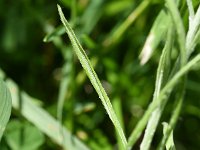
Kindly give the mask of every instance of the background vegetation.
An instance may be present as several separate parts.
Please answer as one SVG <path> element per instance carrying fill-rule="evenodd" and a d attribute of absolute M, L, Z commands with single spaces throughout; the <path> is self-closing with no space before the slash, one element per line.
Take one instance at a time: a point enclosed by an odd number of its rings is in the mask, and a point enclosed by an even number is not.
<path fill-rule="evenodd" d="M 129 137 L 145 113 L 153 99 L 167 99 L 166 103 L 161 101 L 162 112 L 150 149 L 156 149 L 163 136 L 163 122 L 171 123 L 169 118 L 173 118 L 173 111 L 177 112 L 175 119 L 176 123 L 172 124 L 174 142 L 177 149 L 184 150 L 200 150 L 200 100 L 200 85 L 199 62 L 189 67 L 190 73 L 178 79 L 179 83 L 170 88 L 171 95 L 164 93 L 168 98 L 156 98 L 156 90 L 159 95 L 170 80 L 193 58 L 199 54 L 199 30 L 200 19 L 199 0 L 177 2 L 177 5 L 171 5 L 170 1 L 148 0 L 71 0 L 52 1 L 42 0 L 22 0 L 10 1 L 0 0 L 0 7 L 0 60 L 1 78 L 5 79 L 6 84 L 9 88 L 12 96 L 12 114 L 1 141 L 0 150 L 24 150 L 89 149 L 99 150 L 104 149 L 124 149 L 123 144 L 105 110 L 97 94 L 74 52 L 70 41 L 60 20 L 57 7 L 58 2 L 92 64 L 112 104 L 126 137 Z M 143 131 L 132 149 L 139 149 L 145 131 Z M 158 85 L 161 74 L 164 75 L 160 91 Z M 188 39 L 188 34 L 192 29 L 194 34 Z M 158 65 L 165 74 L 159 73 Z M 148 55 L 149 46 L 153 52 Z M 194 20 L 196 12 L 196 21 L 192 22 L 189 18 Z M 189 47 L 186 43 L 193 43 Z M 181 109 L 179 116 L 179 102 Z M 168 138 L 170 132 L 166 132 Z M 173 147 L 173 141 L 169 145 Z M 62 123 L 64 129 L 60 128 Z"/>

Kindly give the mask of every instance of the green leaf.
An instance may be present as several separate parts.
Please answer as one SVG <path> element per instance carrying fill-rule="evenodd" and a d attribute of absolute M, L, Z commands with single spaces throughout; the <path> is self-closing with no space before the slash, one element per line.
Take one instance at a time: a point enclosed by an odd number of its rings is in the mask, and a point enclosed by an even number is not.
<path fill-rule="evenodd" d="M 11 111 L 12 102 L 11 101 L 11 97 L 10 93 L 5 84 L 2 80 L 1 78 L 0 81 L 0 141 L 1 139 L 7 124 L 10 117 Z"/>
<path fill-rule="evenodd" d="M 61 8 L 58 4 L 58 9 L 61 20 L 64 25 L 66 29 L 66 31 L 70 39 L 74 50 L 81 64 L 90 80 L 92 84 L 99 96 L 102 102 L 102 103 L 106 110 L 117 131 L 119 135 L 121 138 L 124 148 L 126 148 L 127 143 L 123 130 L 117 117 L 115 112 L 114 111 L 111 103 L 109 99 L 96 74 L 85 52 L 81 46 L 74 33 L 72 29 L 69 24 L 65 18 Z"/>
<path fill-rule="evenodd" d="M 169 26 L 170 21 L 170 17 L 168 16 L 164 10 L 161 10 L 153 24 L 153 25 L 148 36 L 146 40 L 143 48 L 140 54 L 139 59 L 140 57 L 140 62 L 142 65 L 146 63 L 149 60 L 153 53 L 156 49 L 163 38 Z"/>
<path fill-rule="evenodd" d="M 39 149 L 39 148 L 44 142 L 44 135 L 35 127 L 27 123 L 21 122 L 17 120 L 13 120 L 10 122 L 9 123 L 5 134 L 6 140 L 9 146 L 12 150 L 35 150 Z"/>
<path fill-rule="evenodd" d="M 200 37 L 199 36 L 199 30 L 198 32 L 200 25 L 200 4 L 199 6 L 196 13 L 194 17 L 189 20 L 189 29 L 187 33 L 186 40 L 186 44 L 187 56 L 189 57 L 192 52 L 194 51 L 194 47 L 196 46 L 196 38 Z"/>

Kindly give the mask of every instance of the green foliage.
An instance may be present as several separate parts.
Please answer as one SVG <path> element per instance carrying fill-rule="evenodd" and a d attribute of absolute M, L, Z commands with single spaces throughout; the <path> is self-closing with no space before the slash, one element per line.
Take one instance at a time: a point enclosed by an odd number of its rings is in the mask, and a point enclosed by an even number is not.
<path fill-rule="evenodd" d="M 0 77 L 5 80 L 0 82 L 0 150 L 34 150 L 69 149 L 75 150 L 79 149 L 84 150 L 139 149 L 143 150 L 186 149 L 199 150 L 200 104 L 198 100 L 200 96 L 199 87 L 200 76 L 199 72 L 200 66 L 199 41 L 200 33 L 200 0 L 168 0 L 164 1 L 152 0 L 135 1 L 131 0 L 63 0 L 59 1 L 61 7 L 56 7 L 58 1 L 37 0 L 33 1 L 9 1 L 1 0 L 0 5 L 0 20 L 1 24 L 0 35 Z M 64 36 L 66 31 L 69 39 Z M 59 21 L 59 14 L 63 24 Z M 6 127 L 9 117 L 10 121 Z M 10 116 L 12 104 L 12 112 Z"/>
<path fill-rule="evenodd" d="M 126 146 L 127 142 L 125 136 L 118 119 L 112 107 L 112 105 L 104 89 L 90 62 L 85 52 L 81 46 L 74 33 L 69 24 L 65 18 L 63 13 L 59 5 L 58 4 L 58 9 L 61 19 L 62 23 L 63 23 L 66 29 L 66 31 L 72 43 L 73 48 L 81 63 L 85 71 L 91 82 L 98 94 L 108 114 L 116 129 L 118 133 L 121 138 L 123 145 L 124 148 L 126 148 L 127 144 Z"/>

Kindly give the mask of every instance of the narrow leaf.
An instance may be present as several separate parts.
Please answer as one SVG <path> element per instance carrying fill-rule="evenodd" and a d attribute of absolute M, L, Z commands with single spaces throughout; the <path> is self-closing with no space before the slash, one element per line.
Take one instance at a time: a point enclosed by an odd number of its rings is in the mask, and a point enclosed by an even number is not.
<path fill-rule="evenodd" d="M 85 52 L 81 46 L 74 33 L 69 24 L 65 18 L 61 8 L 58 4 L 58 9 L 61 20 L 64 25 L 66 29 L 66 31 L 70 39 L 74 50 L 79 59 L 81 64 L 86 72 L 86 73 L 95 89 L 97 92 L 109 116 L 122 140 L 124 148 L 126 148 L 127 142 L 123 131 L 119 121 L 114 111 L 111 103 L 109 99 L 96 74 Z"/>
<path fill-rule="evenodd" d="M 140 59 L 140 64 L 144 65 L 150 58 L 153 53 L 156 49 L 163 38 L 168 28 L 170 20 L 170 18 L 166 13 L 164 10 L 161 10 L 156 19 L 154 22 L 154 23 L 147 38 L 143 48 L 141 52 L 139 57 Z"/>
<path fill-rule="evenodd" d="M 190 24 L 188 32 L 186 38 L 186 44 L 187 56 L 189 57 L 192 52 L 193 52 L 194 48 L 195 37 L 199 34 L 198 32 L 200 25 L 200 4 L 195 15 L 193 18 L 194 19 L 189 20 Z"/>

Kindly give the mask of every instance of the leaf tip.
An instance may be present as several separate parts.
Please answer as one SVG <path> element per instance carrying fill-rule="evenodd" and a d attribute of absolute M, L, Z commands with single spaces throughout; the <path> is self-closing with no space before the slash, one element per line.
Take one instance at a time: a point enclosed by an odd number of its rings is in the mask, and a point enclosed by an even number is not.
<path fill-rule="evenodd" d="M 151 32 L 147 39 L 141 52 L 139 57 L 140 59 L 140 64 L 143 65 L 146 63 L 147 63 L 147 62 L 150 58 L 153 51 L 152 46 L 151 47 L 153 40 L 154 42 L 154 36 Z"/>

